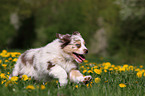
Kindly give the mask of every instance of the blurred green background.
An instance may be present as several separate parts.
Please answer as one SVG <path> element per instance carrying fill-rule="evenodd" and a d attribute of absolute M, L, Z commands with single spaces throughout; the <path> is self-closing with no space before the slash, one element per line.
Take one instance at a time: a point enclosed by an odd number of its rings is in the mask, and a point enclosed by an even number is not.
<path fill-rule="evenodd" d="M 30 48 L 34 48 L 43 46 L 55 39 L 55 34 L 58 33 L 64 34 L 68 33 L 70 34 L 75 31 L 79 31 L 82 35 L 85 40 L 86 40 L 87 46 L 89 50 L 89 56 L 92 60 L 98 57 L 107 57 L 119 64 L 125 63 L 134 64 L 145 64 L 145 0 L 0 0 L 0 50 L 4 49 L 13 50 L 25 50 Z"/>

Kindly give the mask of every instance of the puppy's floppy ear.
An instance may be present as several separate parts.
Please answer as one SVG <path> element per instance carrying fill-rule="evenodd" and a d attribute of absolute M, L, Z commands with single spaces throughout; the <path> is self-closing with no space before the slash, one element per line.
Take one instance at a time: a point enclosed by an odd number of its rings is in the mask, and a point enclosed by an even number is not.
<path fill-rule="evenodd" d="M 63 42 L 70 42 L 71 38 L 71 35 L 69 34 L 64 35 L 56 33 L 56 37 L 62 41 Z"/>
<path fill-rule="evenodd" d="M 73 35 L 77 35 L 81 36 L 79 32 L 77 31 L 76 31 L 71 34 Z"/>
<path fill-rule="evenodd" d="M 71 40 L 71 35 L 67 34 L 65 35 L 63 35 L 62 41 L 65 43 L 69 43 Z"/>
<path fill-rule="evenodd" d="M 61 44 L 62 43 L 61 47 L 62 49 L 70 43 L 71 39 L 71 35 L 69 34 L 64 35 L 60 34 L 57 33 L 56 36 L 59 40 L 60 39 Z"/>
<path fill-rule="evenodd" d="M 61 40 L 62 38 L 63 40 L 63 35 L 58 33 L 56 33 L 56 37 Z"/>

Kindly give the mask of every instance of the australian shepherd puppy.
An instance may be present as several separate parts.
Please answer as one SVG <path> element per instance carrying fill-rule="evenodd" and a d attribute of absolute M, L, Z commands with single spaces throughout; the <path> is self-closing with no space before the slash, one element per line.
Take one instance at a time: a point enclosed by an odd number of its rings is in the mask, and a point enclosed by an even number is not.
<path fill-rule="evenodd" d="M 68 80 L 69 77 L 70 81 L 78 83 L 80 82 L 84 83 L 88 82 L 93 78 L 90 76 L 83 76 L 78 69 L 78 63 L 82 63 L 85 59 L 85 58 L 83 55 L 88 53 L 88 49 L 86 48 L 84 39 L 82 37 L 79 32 L 74 32 L 72 35 L 68 34 L 64 35 L 60 34 L 56 34 L 57 39 L 45 46 L 40 48 L 32 49 L 28 50 L 22 54 L 21 55 L 16 63 L 12 73 L 12 76 L 19 76 L 24 74 L 28 76 L 30 76 L 36 80 L 42 80 L 47 81 L 51 78 L 58 78 L 61 87 L 67 84 Z"/>

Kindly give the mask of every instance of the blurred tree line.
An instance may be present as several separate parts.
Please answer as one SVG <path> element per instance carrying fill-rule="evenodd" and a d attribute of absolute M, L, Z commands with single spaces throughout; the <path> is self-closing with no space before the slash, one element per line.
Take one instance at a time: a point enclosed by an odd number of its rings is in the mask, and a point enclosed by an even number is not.
<path fill-rule="evenodd" d="M 58 33 L 64 34 L 69 33 L 71 34 L 74 31 L 80 31 L 87 43 L 87 47 L 89 47 L 91 51 L 90 52 L 96 55 L 111 56 L 116 59 L 121 59 L 123 63 L 129 62 L 133 63 L 137 61 L 141 62 L 145 62 L 145 54 L 144 56 L 145 50 L 145 20 L 145 0 L 42 0 L 1 0 L 0 3 L 0 49 L 6 48 L 13 49 L 22 49 L 38 47 L 43 46 L 55 39 L 55 34 Z"/>

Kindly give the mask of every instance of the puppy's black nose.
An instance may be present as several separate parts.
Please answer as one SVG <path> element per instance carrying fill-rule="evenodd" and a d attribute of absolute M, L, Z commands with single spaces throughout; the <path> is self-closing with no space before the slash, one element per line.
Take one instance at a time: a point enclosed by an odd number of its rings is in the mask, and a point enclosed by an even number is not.
<path fill-rule="evenodd" d="M 88 53 L 88 49 L 84 49 L 84 53 L 87 54 Z"/>

